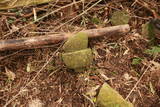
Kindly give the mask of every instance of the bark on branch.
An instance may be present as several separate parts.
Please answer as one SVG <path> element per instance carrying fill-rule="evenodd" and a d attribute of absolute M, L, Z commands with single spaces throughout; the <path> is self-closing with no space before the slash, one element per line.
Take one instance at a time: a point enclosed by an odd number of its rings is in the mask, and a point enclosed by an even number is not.
<path fill-rule="evenodd" d="M 45 45 L 58 43 L 59 42 L 65 40 L 70 37 L 70 34 L 64 33 L 62 34 L 56 34 L 48 35 L 33 37 L 24 38 L 18 39 L 2 40 L 0 42 L 0 51 L 12 50 L 23 49 L 30 49 L 38 47 Z M 90 38 L 98 37 L 102 36 L 121 35 L 126 33 L 130 31 L 130 29 L 129 25 L 121 25 L 117 26 L 107 27 L 105 28 L 93 29 L 81 31 L 82 32 L 86 33 L 89 37 Z"/>

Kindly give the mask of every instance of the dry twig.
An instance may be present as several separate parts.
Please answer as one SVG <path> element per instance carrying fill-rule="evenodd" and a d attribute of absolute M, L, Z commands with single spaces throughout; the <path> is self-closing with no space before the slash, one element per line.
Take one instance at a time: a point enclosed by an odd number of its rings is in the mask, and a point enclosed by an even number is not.
<path fill-rule="evenodd" d="M 63 33 L 65 34 L 59 34 L 47 35 L 43 36 L 33 37 L 18 39 L 2 40 L 0 42 L 0 51 L 10 50 L 17 49 L 29 49 L 38 47 L 49 44 L 57 43 L 61 41 L 65 40 L 72 34 L 67 34 Z M 130 29 L 129 25 L 118 25 L 120 26 L 107 27 L 105 28 L 93 29 L 81 31 L 82 32 L 86 33 L 90 38 L 103 36 L 105 35 L 109 36 L 114 35 L 119 35 L 124 34 L 130 31 Z"/>
<path fill-rule="evenodd" d="M 141 81 L 146 73 L 148 72 L 152 65 L 152 63 L 150 63 L 141 76 L 134 86 L 129 93 L 125 99 L 128 100 L 128 99 L 132 93 Z M 155 60 L 157 56 L 155 56 L 152 61 L 154 61 Z"/>
<path fill-rule="evenodd" d="M 149 10 L 151 13 L 152 11 L 152 13 L 155 19 L 156 18 L 160 18 L 160 17 L 156 11 L 155 8 L 156 7 L 152 7 L 148 4 L 150 3 L 143 0 L 135 0 L 135 3 L 137 3 L 142 6 Z"/>

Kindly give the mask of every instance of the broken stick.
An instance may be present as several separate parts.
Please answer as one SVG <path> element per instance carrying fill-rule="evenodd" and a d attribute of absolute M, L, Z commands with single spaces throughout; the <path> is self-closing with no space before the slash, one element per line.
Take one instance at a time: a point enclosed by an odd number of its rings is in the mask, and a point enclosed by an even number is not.
<path fill-rule="evenodd" d="M 23 49 L 30 49 L 38 47 L 45 45 L 58 43 L 59 42 L 65 40 L 71 36 L 68 36 L 72 34 L 64 33 L 62 34 L 55 34 L 42 36 L 32 37 L 17 39 L 1 40 L 0 43 L 0 51 L 12 50 Z M 94 29 L 87 30 L 81 31 L 79 32 L 83 32 L 87 34 L 89 38 L 99 37 L 102 36 L 121 35 L 129 32 L 130 30 L 130 28 L 128 24 L 126 25 L 122 25 L 109 27 Z"/>

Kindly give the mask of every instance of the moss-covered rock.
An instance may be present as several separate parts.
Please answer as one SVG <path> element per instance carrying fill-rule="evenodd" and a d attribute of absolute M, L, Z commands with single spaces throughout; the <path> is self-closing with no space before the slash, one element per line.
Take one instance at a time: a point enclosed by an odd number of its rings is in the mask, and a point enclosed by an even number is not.
<path fill-rule="evenodd" d="M 117 25 L 128 24 L 130 18 L 128 14 L 124 11 L 117 11 L 113 13 L 111 19 L 110 18 L 112 25 Z"/>
<path fill-rule="evenodd" d="M 153 24 L 150 22 L 148 22 L 142 25 L 142 35 L 150 40 L 150 44 L 151 42 L 153 44 L 155 40 L 155 33 Z"/>
<path fill-rule="evenodd" d="M 116 91 L 109 86 L 108 84 L 104 83 L 100 90 L 100 91 L 97 97 L 97 101 L 98 107 L 132 107 L 134 106 L 130 103 L 124 100 L 122 96 Z"/>
<path fill-rule="evenodd" d="M 83 49 L 85 50 L 75 51 L 76 52 L 63 53 L 62 56 L 63 62 L 65 63 L 68 68 L 73 69 L 82 68 L 88 66 L 92 63 L 93 57 L 92 58 L 92 53 L 91 49 Z"/>
<path fill-rule="evenodd" d="M 158 42 L 160 39 L 160 19 L 153 19 L 143 25 L 142 26 L 142 34 L 143 36 L 148 38 L 151 45 L 155 45 L 157 40 Z"/>
<path fill-rule="evenodd" d="M 85 33 L 79 32 L 81 33 L 78 33 L 75 35 L 69 38 L 65 44 L 64 43 L 63 50 L 66 52 L 72 52 L 80 50 L 85 49 L 88 47 L 88 37 Z"/>
<path fill-rule="evenodd" d="M 93 58 L 92 56 L 92 52 L 91 49 L 86 48 L 88 47 L 88 38 L 87 34 L 80 32 L 74 35 L 75 36 L 70 37 L 64 45 L 63 47 L 64 53 L 62 53 L 62 59 L 65 64 L 68 68 L 73 69 L 77 72 L 83 71 L 85 67 L 89 66 L 92 62 Z"/>

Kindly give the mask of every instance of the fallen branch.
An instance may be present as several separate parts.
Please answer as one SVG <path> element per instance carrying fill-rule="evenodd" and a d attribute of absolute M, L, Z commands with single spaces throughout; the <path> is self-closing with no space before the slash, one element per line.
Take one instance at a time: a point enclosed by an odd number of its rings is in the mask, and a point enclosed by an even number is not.
<path fill-rule="evenodd" d="M 35 37 L 31 37 L 18 39 L 2 40 L 0 42 L 0 51 L 12 50 L 17 49 L 15 50 L 20 49 L 30 49 L 38 47 L 45 45 L 54 44 L 59 42 L 65 40 L 71 36 L 69 35 L 74 35 L 72 34 L 64 33 L 62 34 L 56 34 L 41 36 Z M 130 29 L 129 25 L 118 25 L 120 26 L 107 27 L 105 28 L 93 29 L 81 31 L 82 32 L 86 33 L 89 37 L 90 38 L 98 37 L 102 36 L 121 35 L 126 33 L 130 31 Z"/>
<path fill-rule="evenodd" d="M 160 18 L 160 16 L 157 12 L 156 10 L 159 10 L 155 8 L 158 8 L 152 5 L 150 5 L 152 2 L 151 3 L 143 0 L 135 0 L 135 2 L 136 2 L 140 5 L 146 8 L 147 9 L 153 14 L 154 18 Z"/>

